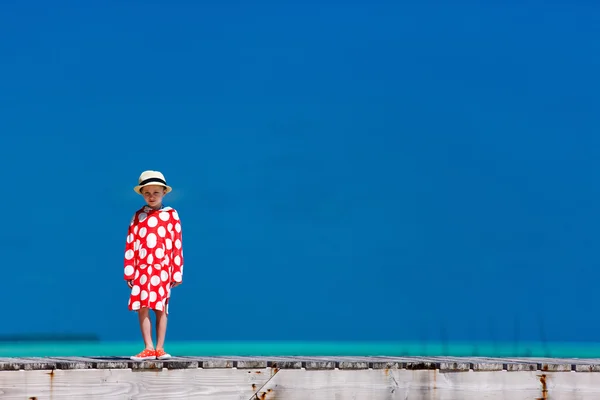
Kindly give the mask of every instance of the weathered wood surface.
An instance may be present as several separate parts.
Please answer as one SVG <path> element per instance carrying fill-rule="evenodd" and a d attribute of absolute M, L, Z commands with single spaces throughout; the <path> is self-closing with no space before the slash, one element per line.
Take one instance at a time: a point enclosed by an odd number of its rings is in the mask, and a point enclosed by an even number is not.
<path fill-rule="evenodd" d="M 564 372 L 568 371 L 585 372 L 600 372 L 600 359 L 517 358 L 459 357 L 355 357 L 348 356 L 326 357 L 193 357 L 174 357 L 168 360 L 139 362 L 133 361 L 126 357 L 38 357 L 16 358 L 0 358 L 0 370 L 92 369 L 133 369 L 137 370 L 152 369 L 228 368 L 260 368 L 275 367 L 281 369 L 383 369 L 387 368 L 417 370 L 424 369 L 431 369 L 463 371 L 471 370 L 478 371 L 535 371 Z"/>
<path fill-rule="evenodd" d="M 510 373 L 506 371 L 458 371 L 387 369 L 358 369 L 334 370 L 278 369 L 269 367 L 260 369 L 214 368 L 140 370 L 124 369 L 88 369 L 0 371 L 0 399 L 13 400 L 20 399 L 41 400 L 112 399 L 160 400 L 164 399 L 275 400 L 362 400 L 454 400 L 497 399 L 526 400 L 549 399 L 590 400 L 600 398 L 600 373 L 520 371 Z"/>
<path fill-rule="evenodd" d="M 67 399 L 71 400 L 96 399 L 154 399 L 158 400 L 199 399 L 247 400 L 252 398 L 258 388 L 262 387 L 269 378 L 270 371 L 255 370 L 243 371 L 231 368 L 224 369 L 198 369 L 156 370 L 139 372 L 129 369 L 99 369 L 8 371 L 0 371 L 0 399 L 13 400 L 19 399 L 52 400 Z"/>
<path fill-rule="evenodd" d="M 600 398 L 600 374 L 586 374 L 554 372 L 526 371 L 510 373 L 502 371 L 477 372 L 473 371 L 445 372 L 438 370 L 375 370 L 332 370 L 309 371 L 303 370 L 281 370 L 276 374 L 258 391 L 253 400 L 283 399 L 288 400 L 324 400 L 329 399 L 344 400 L 348 399 L 383 400 L 479 400 L 483 399 L 522 400 L 558 399 L 571 400 L 596 400 Z"/>
<path fill-rule="evenodd" d="M 600 373 L 600 359 L 555 359 L 533 358 L 505 359 L 477 357 L 195 357 L 177 357 L 167 361 L 136 362 L 120 357 L 49 357 L 45 358 L 0 358 L 0 399 L 70 400 L 75 399 L 154 399 L 285 400 L 360 400 L 410 400 L 414 399 L 443 400 L 500 399 L 522 400 L 551 399 L 588 400 L 600 398 Z"/>

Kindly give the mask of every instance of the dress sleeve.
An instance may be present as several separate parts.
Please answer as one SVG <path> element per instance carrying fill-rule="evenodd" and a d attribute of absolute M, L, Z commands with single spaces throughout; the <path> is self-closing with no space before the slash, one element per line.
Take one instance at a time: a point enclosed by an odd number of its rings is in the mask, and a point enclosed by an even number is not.
<path fill-rule="evenodd" d="M 137 260 L 134 241 L 135 243 L 134 224 L 135 218 L 132 218 L 128 230 L 126 241 L 125 251 L 124 258 L 124 280 L 133 280 L 135 271 L 137 264 L 136 260 Z"/>
<path fill-rule="evenodd" d="M 175 282 L 182 283 L 184 262 L 183 253 L 183 249 L 182 234 L 181 221 L 176 211 L 174 214 L 176 219 L 173 232 L 173 242 L 172 255 L 171 259 L 173 264 L 173 271 L 172 280 Z"/>

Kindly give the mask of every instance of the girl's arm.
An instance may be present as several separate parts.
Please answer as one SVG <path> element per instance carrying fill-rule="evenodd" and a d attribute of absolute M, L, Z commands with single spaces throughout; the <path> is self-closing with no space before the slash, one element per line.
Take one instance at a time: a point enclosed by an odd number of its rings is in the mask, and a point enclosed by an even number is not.
<path fill-rule="evenodd" d="M 172 253 L 173 273 L 172 277 L 172 281 L 179 285 L 182 282 L 183 274 L 183 264 L 184 266 L 183 249 L 182 236 L 181 221 L 178 219 L 175 224 L 174 229 L 174 239 Z"/>

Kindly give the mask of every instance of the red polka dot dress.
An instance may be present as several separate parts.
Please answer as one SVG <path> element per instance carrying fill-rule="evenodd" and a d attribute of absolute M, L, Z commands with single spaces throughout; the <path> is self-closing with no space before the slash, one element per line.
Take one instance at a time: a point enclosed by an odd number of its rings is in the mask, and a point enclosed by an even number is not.
<path fill-rule="evenodd" d="M 145 307 L 156 310 L 163 310 L 168 314 L 168 303 L 171 291 L 171 282 L 182 282 L 183 268 L 183 256 L 181 223 L 177 211 L 170 207 L 164 207 L 158 210 L 145 206 L 134 214 L 128 229 L 125 252 L 124 275 L 125 280 L 133 280 L 128 306 L 129 310 L 135 311 Z"/>

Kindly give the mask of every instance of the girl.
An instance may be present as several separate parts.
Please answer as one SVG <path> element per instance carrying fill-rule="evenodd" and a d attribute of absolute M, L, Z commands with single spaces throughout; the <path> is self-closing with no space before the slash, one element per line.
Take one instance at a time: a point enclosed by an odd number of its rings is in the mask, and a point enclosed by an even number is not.
<path fill-rule="evenodd" d="M 167 184 L 163 174 L 157 171 L 148 170 L 142 173 L 134 190 L 145 198 L 146 205 L 136 211 L 129 225 L 125 251 L 124 278 L 131 290 L 128 306 L 129 310 L 137 312 L 145 350 L 130 358 L 135 361 L 158 359 L 166 359 L 172 357 L 165 351 L 164 346 L 167 324 L 168 304 L 172 288 L 182 283 L 183 265 L 183 255 L 181 222 L 175 209 L 163 206 L 163 197 L 173 189 Z M 149 309 L 154 310 L 156 321 L 156 332 L 157 340 L 155 348 L 152 339 L 152 328 L 149 316 Z"/>

